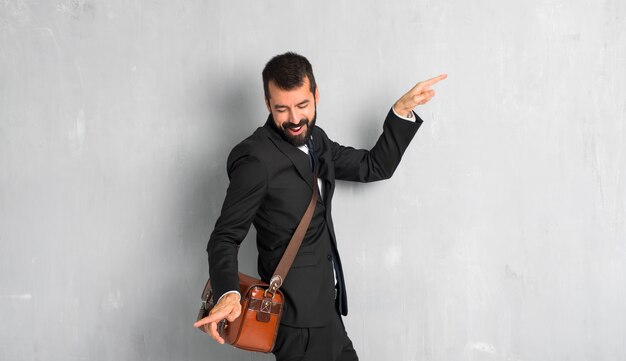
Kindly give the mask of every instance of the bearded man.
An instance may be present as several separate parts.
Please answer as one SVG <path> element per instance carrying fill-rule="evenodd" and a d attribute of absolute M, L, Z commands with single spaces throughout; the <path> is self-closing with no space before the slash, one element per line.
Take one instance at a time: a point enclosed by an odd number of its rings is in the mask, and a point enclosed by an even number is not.
<path fill-rule="evenodd" d="M 210 315 L 195 323 L 196 328 L 208 325 L 210 333 L 217 342 L 224 343 L 217 331 L 217 323 L 224 319 L 234 321 L 241 313 L 238 274 L 237 250 L 253 223 L 257 232 L 258 272 L 262 280 L 269 281 L 293 233 L 310 201 L 314 186 L 314 174 L 318 175 L 319 196 L 312 219 L 296 257 L 281 288 L 285 298 L 284 310 L 273 352 L 278 360 L 359 360 L 341 319 L 348 314 L 346 284 L 337 245 L 331 211 L 336 180 L 371 182 L 390 178 L 423 121 L 412 109 L 429 101 L 434 95 L 431 85 L 446 78 L 445 74 L 419 83 L 395 103 L 383 123 L 383 132 L 371 150 L 355 149 L 332 141 L 316 123 L 316 109 L 320 96 L 311 65 L 305 57 L 290 52 L 273 57 L 266 65 L 262 73 L 266 107 L 269 113 L 266 123 L 233 148 L 228 158 L 227 169 L 230 182 L 221 212 L 207 246 L 210 275 L 214 297 L 218 300 Z"/>

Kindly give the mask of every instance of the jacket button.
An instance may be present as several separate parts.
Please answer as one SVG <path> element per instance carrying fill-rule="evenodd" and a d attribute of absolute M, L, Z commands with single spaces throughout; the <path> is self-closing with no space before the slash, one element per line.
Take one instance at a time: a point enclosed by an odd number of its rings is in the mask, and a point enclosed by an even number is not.
<path fill-rule="evenodd" d="M 331 261 L 332 260 L 332 256 L 333 255 L 329 254 L 327 256 L 328 261 Z"/>

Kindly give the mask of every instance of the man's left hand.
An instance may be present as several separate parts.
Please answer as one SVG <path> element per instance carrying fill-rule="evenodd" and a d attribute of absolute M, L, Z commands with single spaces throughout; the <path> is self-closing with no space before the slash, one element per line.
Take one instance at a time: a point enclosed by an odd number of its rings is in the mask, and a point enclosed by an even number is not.
<path fill-rule="evenodd" d="M 398 114 L 404 116 L 410 115 L 415 107 L 426 103 L 436 94 L 430 87 L 440 81 L 447 78 L 447 74 L 442 74 L 438 76 L 418 83 L 398 100 L 396 102 L 393 107 L 394 111 Z"/>

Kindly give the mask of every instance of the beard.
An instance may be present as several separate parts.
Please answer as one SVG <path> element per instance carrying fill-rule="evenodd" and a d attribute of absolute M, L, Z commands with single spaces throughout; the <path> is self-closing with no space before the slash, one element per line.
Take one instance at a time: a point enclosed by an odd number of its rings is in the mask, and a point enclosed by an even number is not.
<path fill-rule="evenodd" d="M 288 122 L 284 122 L 280 127 L 280 133 L 284 140 L 288 141 L 288 142 L 297 147 L 300 147 L 306 144 L 312 133 L 312 131 L 315 125 L 317 113 L 315 108 L 315 112 L 312 121 L 306 118 L 302 118 L 298 124 L 293 124 Z M 301 126 L 306 126 L 305 130 L 302 134 L 296 135 L 289 134 L 289 129 L 297 128 Z"/>

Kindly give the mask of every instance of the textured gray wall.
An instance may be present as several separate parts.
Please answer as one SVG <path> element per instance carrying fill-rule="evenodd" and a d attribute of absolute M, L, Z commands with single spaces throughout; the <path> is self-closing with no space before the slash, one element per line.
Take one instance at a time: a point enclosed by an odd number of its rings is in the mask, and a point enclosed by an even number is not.
<path fill-rule="evenodd" d="M 226 190 L 225 159 L 231 147 L 266 119 L 259 71 L 271 56 L 290 49 L 305 54 L 313 63 L 321 90 L 318 123 L 338 142 L 369 148 L 380 132 L 383 117 L 395 99 L 416 82 L 446 71 L 450 77 L 436 87 L 439 96 L 417 111 L 426 120 L 392 180 L 375 184 L 340 184 L 334 203 L 335 221 L 348 280 L 351 312 L 345 323 L 363 360 L 626 360 L 626 314 L 626 3 L 620 0 L 410 1 L 244 1 L 2 0 L 0 6 L 0 360 L 271 360 L 271 356 L 250 354 L 215 344 L 192 326 L 208 269 L 204 249 Z M 244 271 L 254 271 L 254 247 L 248 238 L 241 252 Z"/>

